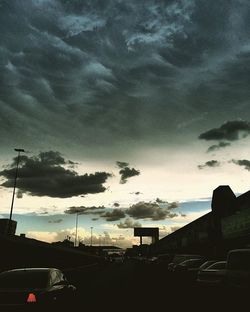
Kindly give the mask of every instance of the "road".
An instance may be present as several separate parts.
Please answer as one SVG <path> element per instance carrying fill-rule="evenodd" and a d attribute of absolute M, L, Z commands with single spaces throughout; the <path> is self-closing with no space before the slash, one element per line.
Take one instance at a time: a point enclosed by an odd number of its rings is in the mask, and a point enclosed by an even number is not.
<path fill-rule="evenodd" d="M 77 297 L 75 303 L 79 308 L 86 309 L 93 311 L 116 311 L 123 310 L 140 311 L 144 310 L 149 311 L 154 311 L 172 307 L 176 309 L 181 308 L 203 308 L 210 308 L 216 311 L 220 306 L 224 308 L 235 305 L 238 309 L 244 299 L 240 298 L 233 293 L 217 288 L 210 288 L 206 289 L 198 287 L 195 283 L 176 278 L 167 272 L 166 268 L 155 265 L 147 265 L 129 261 L 123 264 L 116 264 L 94 265 L 87 268 L 77 269 L 68 273 L 69 278 L 77 287 Z"/>

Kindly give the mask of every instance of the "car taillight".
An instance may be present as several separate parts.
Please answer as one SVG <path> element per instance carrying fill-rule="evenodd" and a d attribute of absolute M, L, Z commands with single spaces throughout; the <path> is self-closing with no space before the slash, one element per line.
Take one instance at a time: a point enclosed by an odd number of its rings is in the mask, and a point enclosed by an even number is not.
<path fill-rule="evenodd" d="M 29 293 L 28 297 L 27 298 L 27 303 L 35 303 L 37 301 L 36 297 L 34 293 Z"/>

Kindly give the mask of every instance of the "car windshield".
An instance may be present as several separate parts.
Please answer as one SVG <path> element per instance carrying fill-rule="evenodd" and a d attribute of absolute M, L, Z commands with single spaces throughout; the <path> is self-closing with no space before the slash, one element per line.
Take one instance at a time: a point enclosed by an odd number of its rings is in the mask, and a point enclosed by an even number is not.
<path fill-rule="evenodd" d="M 4 272 L 0 274 L 0 289 L 17 289 L 40 288 L 46 288 L 48 283 L 48 271 L 27 271 L 23 270 L 25 271 L 20 271 Z"/>
<path fill-rule="evenodd" d="M 225 269 L 226 265 L 226 262 L 218 262 L 216 263 L 215 263 L 208 267 L 207 270 L 211 270 L 216 269 L 220 270 L 221 269 Z"/>
<path fill-rule="evenodd" d="M 214 260 L 215 261 L 212 260 L 210 261 L 208 261 L 204 263 L 198 268 L 202 269 L 200 270 L 205 269 L 218 261 Z"/>

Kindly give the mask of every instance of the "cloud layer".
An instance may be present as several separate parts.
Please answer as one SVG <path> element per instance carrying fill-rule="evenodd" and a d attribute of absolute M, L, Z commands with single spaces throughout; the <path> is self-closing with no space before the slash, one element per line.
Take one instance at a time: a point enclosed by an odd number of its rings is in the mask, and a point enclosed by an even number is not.
<path fill-rule="evenodd" d="M 8 148 L 10 140 L 17 141 L 24 147 L 46 149 L 50 146 L 63 147 L 68 150 L 81 151 L 84 145 L 86 154 L 99 158 L 103 154 L 114 155 L 114 151 L 120 155 L 133 149 L 158 144 L 173 144 L 177 139 L 188 144 L 190 132 L 197 134 L 204 125 L 208 128 L 213 128 L 215 123 L 249 115 L 249 54 L 249 26 L 250 8 L 247 0 L 228 1 L 224 0 L 214 1 L 196 0 L 164 1 L 150 0 L 146 3 L 139 1 L 73 1 L 55 0 L 51 1 L 22 0 L 18 1 L 1 1 L 0 20 L 2 35 L 0 41 L 1 91 L 0 112 L 0 145 Z M 239 134 L 227 124 L 201 136 L 207 139 L 221 139 L 236 140 Z M 249 132 L 248 126 L 243 131 Z M 102 153 L 95 153 L 101 149 Z"/>
<path fill-rule="evenodd" d="M 202 165 L 198 165 L 199 170 L 200 169 L 203 169 L 207 167 L 214 168 L 214 167 L 218 167 L 220 166 L 220 162 L 216 160 L 209 160 L 211 161 L 207 161 L 206 163 Z"/>
<path fill-rule="evenodd" d="M 170 211 L 173 207 L 169 207 L 161 208 L 157 203 L 138 202 L 130 207 L 126 212 L 129 216 L 135 219 L 148 219 L 156 221 L 159 220 L 163 220 L 169 218 L 173 218 L 177 216 L 179 214 L 173 213 Z"/>
<path fill-rule="evenodd" d="M 131 168 L 129 167 L 129 163 L 123 162 L 121 162 L 117 161 L 116 163 L 119 168 L 120 168 L 119 173 L 121 177 L 120 182 L 121 184 L 125 184 L 129 178 L 140 175 L 140 171 L 135 169 L 136 168 Z"/>
<path fill-rule="evenodd" d="M 64 198 L 82 195 L 85 194 L 93 194 L 103 192 L 107 189 L 103 185 L 112 174 L 105 172 L 96 172 L 93 174 L 88 174 L 80 175 L 75 171 L 71 169 L 67 169 L 64 165 L 68 164 L 72 165 L 72 161 L 67 161 L 62 157 L 60 153 L 52 151 L 47 152 L 42 152 L 35 156 L 31 156 L 29 157 L 25 155 L 20 156 L 20 166 L 18 172 L 18 186 L 19 192 L 26 193 L 33 196 L 44 196 Z M 6 169 L 0 171 L 0 176 L 4 177 L 7 180 L 0 185 L 7 188 L 13 188 L 17 158 L 15 158 L 12 164 Z"/>
<path fill-rule="evenodd" d="M 199 137 L 199 139 L 220 141 L 224 140 L 231 141 L 235 141 L 245 137 L 250 133 L 250 123 L 246 121 L 241 120 L 238 120 L 234 121 L 228 121 L 218 128 L 214 128 L 201 134 Z M 221 144 L 224 145 L 226 144 Z M 222 147 L 224 146 L 219 146 Z"/>

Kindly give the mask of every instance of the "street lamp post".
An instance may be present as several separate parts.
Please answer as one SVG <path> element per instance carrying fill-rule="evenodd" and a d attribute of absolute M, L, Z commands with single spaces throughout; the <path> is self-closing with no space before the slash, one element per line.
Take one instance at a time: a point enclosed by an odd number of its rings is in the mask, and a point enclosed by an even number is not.
<path fill-rule="evenodd" d="M 11 223 L 13 210 L 15 195 L 16 184 L 17 182 L 18 170 L 20 158 L 20 154 L 21 152 L 25 152 L 24 149 L 19 149 L 15 148 L 14 150 L 17 152 L 18 152 L 16 168 L 14 180 L 14 185 L 12 198 L 11 205 L 9 220 L 8 229 L 8 233 L 10 233 Z"/>
<path fill-rule="evenodd" d="M 92 231 L 93 227 L 91 227 L 91 244 L 90 244 L 92 247 Z"/>

